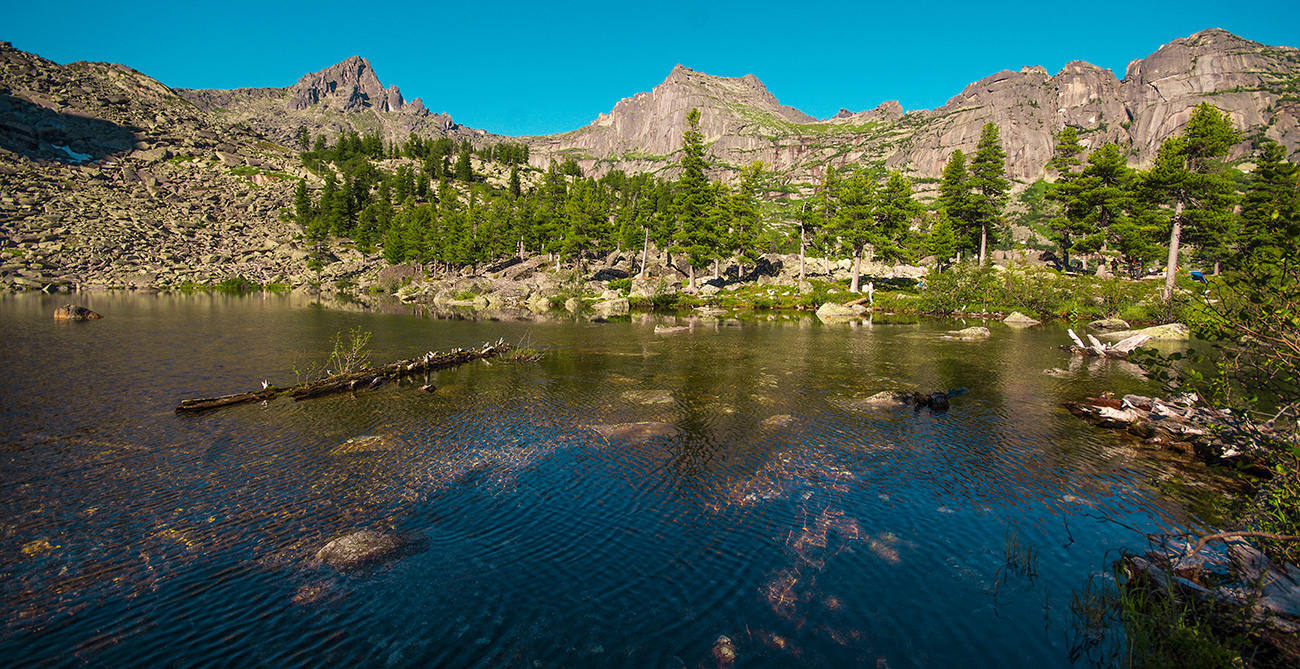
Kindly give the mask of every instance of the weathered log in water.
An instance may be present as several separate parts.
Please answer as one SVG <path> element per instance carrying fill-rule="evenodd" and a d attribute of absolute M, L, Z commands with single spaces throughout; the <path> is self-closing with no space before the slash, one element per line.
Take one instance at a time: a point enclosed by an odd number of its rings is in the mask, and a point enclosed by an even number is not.
<path fill-rule="evenodd" d="M 1062 346 L 1061 349 L 1070 350 L 1075 354 L 1116 359 L 1126 359 L 1136 349 L 1151 339 L 1150 335 L 1143 333 L 1136 334 L 1115 344 L 1104 344 L 1091 335 L 1087 335 L 1090 344 L 1085 344 L 1072 329 L 1067 329 L 1068 334 L 1076 345 L 1070 347 Z"/>
<path fill-rule="evenodd" d="M 178 413 L 201 411 L 254 401 L 265 401 L 288 394 L 297 401 L 331 394 L 376 388 L 390 381 L 407 376 L 448 369 L 472 362 L 499 356 L 510 351 L 512 347 L 501 340 L 494 344 L 488 343 L 478 350 L 465 350 L 457 349 L 444 353 L 431 352 L 421 357 L 403 360 L 355 372 L 332 375 L 322 379 L 285 388 L 269 386 L 261 390 L 216 397 L 183 400 L 174 410 Z"/>

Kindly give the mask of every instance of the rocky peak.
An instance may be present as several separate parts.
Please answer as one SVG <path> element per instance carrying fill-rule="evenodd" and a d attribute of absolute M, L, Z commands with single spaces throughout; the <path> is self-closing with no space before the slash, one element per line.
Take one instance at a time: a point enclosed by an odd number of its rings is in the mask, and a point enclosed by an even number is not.
<path fill-rule="evenodd" d="M 331 110 L 354 113 L 370 109 L 386 112 L 403 111 L 407 106 L 397 86 L 385 89 L 378 78 L 368 60 L 359 56 L 353 56 L 337 64 L 318 72 L 306 74 L 290 89 L 286 109 L 293 111 L 304 110 L 321 103 Z"/>

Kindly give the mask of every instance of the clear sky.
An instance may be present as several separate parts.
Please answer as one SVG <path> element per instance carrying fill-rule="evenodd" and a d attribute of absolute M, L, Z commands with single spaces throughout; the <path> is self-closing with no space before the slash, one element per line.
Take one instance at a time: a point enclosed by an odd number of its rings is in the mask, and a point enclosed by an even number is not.
<path fill-rule="evenodd" d="M 1027 2 L 1016 0 L 994 3 L 905 0 L 890 2 L 682 2 L 674 0 L 643 2 L 443 2 L 233 1 L 205 3 L 66 0 L 58 3 L 8 2 L 0 15 L 0 39 L 60 63 L 82 60 L 124 63 L 178 89 L 291 86 L 299 77 L 357 54 L 368 58 L 384 85 L 398 85 L 408 100 L 420 96 L 430 110 L 448 112 L 457 123 L 506 135 L 549 134 L 585 126 L 620 99 L 659 85 L 677 63 L 707 74 L 729 76 L 756 75 L 780 101 L 819 118 L 833 115 L 842 107 L 858 112 L 895 98 L 908 110 L 939 107 L 969 83 L 1001 70 L 1041 64 L 1053 74 L 1068 61 L 1083 60 L 1114 70 L 1121 79 L 1129 61 L 1145 57 L 1173 39 L 1215 26 L 1264 44 L 1300 46 L 1300 0 L 1144 2 Z"/>

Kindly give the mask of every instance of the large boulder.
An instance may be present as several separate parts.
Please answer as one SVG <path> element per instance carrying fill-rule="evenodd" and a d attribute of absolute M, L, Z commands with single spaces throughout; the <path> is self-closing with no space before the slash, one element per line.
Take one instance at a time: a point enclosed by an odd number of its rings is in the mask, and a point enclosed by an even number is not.
<path fill-rule="evenodd" d="M 595 303 L 590 307 L 595 311 L 608 315 L 626 315 L 630 313 L 630 304 L 627 298 L 618 298 Z"/>
<path fill-rule="evenodd" d="M 816 316 L 824 322 L 840 322 L 850 320 L 858 317 L 865 310 L 861 308 L 858 309 L 833 302 L 827 302 L 820 306 L 816 312 Z"/>

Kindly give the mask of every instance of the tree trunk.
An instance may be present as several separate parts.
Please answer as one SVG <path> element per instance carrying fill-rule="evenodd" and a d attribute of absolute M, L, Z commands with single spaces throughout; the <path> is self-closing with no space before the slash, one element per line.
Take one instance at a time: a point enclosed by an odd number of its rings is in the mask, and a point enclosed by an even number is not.
<path fill-rule="evenodd" d="M 985 263 L 986 255 L 986 242 L 987 240 L 986 225 L 981 223 L 980 251 L 979 252 L 979 263 L 981 266 Z"/>
<path fill-rule="evenodd" d="M 714 274 L 713 278 L 716 279 L 720 278 L 720 261 L 717 257 L 714 260 Z"/>
<path fill-rule="evenodd" d="M 1182 215 L 1184 207 L 1184 202 L 1180 199 L 1176 204 L 1171 233 L 1166 270 L 1166 277 L 1162 297 L 1166 302 L 1170 300 L 1175 282 L 1182 225 Z"/>
<path fill-rule="evenodd" d="M 649 232 L 648 227 L 645 230 L 645 239 L 639 275 L 643 278 L 645 277 L 648 258 Z"/>
<path fill-rule="evenodd" d="M 804 282 L 806 279 L 806 244 L 804 228 L 801 224 L 800 235 L 800 283 Z"/>
<path fill-rule="evenodd" d="M 851 284 L 850 288 L 850 292 L 855 293 L 859 293 L 859 282 L 862 253 L 860 249 L 854 253 L 854 261 Z"/>
<path fill-rule="evenodd" d="M 696 281 L 696 275 L 695 277 L 696 270 L 694 264 L 688 261 L 689 274 L 688 272 L 689 278 L 688 287 L 691 291 L 695 291 Z"/>

